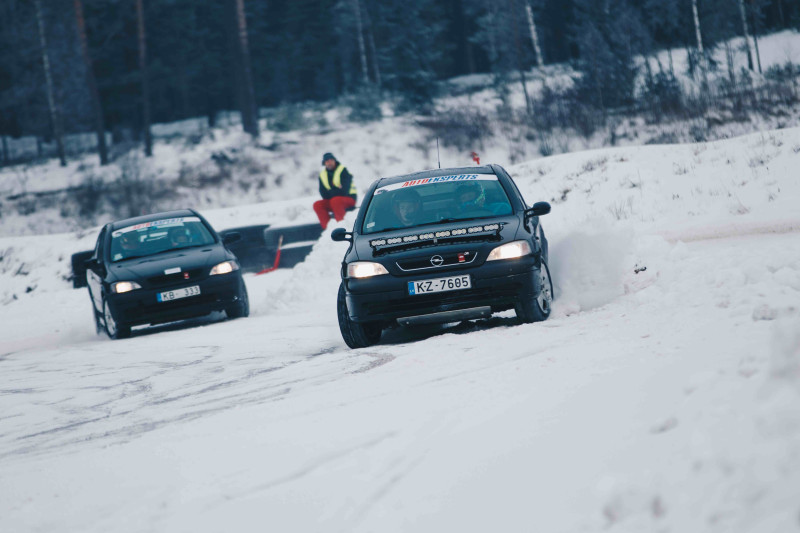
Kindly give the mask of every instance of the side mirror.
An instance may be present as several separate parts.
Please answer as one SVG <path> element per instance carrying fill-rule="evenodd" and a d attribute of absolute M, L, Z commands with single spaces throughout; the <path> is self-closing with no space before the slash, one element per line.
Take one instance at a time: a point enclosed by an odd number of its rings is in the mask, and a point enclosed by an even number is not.
<path fill-rule="evenodd" d="M 347 240 L 352 242 L 352 233 L 347 232 L 344 228 L 337 228 L 332 231 L 331 235 L 331 239 L 336 242 L 341 242 Z"/>
<path fill-rule="evenodd" d="M 530 209 L 526 210 L 526 215 L 531 216 L 542 216 L 548 214 L 551 210 L 551 205 L 547 202 L 537 202 Z"/>
<path fill-rule="evenodd" d="M 97 268 L 98 264 L 99 264 L 96 258 L 89 258 L 84 261 L 84 266 L 86 269 L 90 269 L 92 270 L 96 268 Z"/>
<path fill-rule="evenodd" d="M 222 240 L 224 245 L 228 245 L 236 243 L 242 241 L 242 235 L 237 232 L 231 232 L 226 234 L 225 234 Z"/>

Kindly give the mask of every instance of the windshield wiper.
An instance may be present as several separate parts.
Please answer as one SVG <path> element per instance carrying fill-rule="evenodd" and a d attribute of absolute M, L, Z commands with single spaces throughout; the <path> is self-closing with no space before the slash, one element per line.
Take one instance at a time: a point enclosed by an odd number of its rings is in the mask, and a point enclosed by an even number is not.
<path fill-rule="evenodd" d="M 488 215 L 484 216 L 475 217 L 459 218 L 446 218 L 440 219 L 437 223 L 460 222 L 464 221 L 464 222 L 468 221 L 475 220 L 490 218 L 494 218 L 496 215 Z"/>

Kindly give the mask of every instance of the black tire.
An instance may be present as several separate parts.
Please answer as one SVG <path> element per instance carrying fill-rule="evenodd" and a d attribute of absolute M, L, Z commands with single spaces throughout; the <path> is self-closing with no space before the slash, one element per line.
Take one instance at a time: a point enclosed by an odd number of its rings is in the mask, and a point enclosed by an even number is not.
<path fill-rule="evenodd" d="M 234 319 L 248 317 L 250 312 L 249 305 L 249 296 L 243 283 L 240 294 L 240 302 L 225 310 L 226 314 L 229 319 Z"/>
<path fill-rule="evenodd" d="M 351 320 L 347 308 L 344 285 L 340 284 L 337 301 L 337 311 L 340 331 L 347 346 L 354 349 L 367 347 L 377 343 L 380 339 L 382 332 L 381 324 L 367 323 L 358 323 Z"/>
<path fill-rule="evenodd" d="M 544 321 L 550 316 L 553 296 L 553 290 L 552 281 L 547 263 L 543 260 L 539 272 L 542 277 L 540 292 L 533 298 L 524 300 L 515 306 L 516 315 L 521 323 L 531 323 Z"/>
<path fill-rule="evenodd" d="M 92 304 L 92 308 L 94 319 L 96 329 L 96 333 L 99 335 L 105 333 L 105 327 L 102 319 L 100 314 L 96 310 Z"/>
<path fill-rule="evenodd" d="M 109 338 L 113 340 L 128 338 L 131 333 L 131 329 L 129 325 L 117 322 L 112 311 L 105 298 L 103 298 L 103 315 L 104 329 Z"/>

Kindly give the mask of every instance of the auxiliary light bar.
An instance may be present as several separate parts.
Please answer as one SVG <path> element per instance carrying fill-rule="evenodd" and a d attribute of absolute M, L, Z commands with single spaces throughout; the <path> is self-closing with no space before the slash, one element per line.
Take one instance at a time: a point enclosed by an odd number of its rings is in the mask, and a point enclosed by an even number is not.
<path fill-rule="evenodd" d="M 469 234 L 474 235 L 480 233 L 492 232 L 499 233 L 503 226 L 502 222 L 485 225 L 476 226 L 433 232 L 429 232 L 385 239 L 378 239 L 370 241 L 370 245 L 375 248 L 403 243 L 410 243 L 431 240 L 435 242 L 441 238 L 456 237 Z"/>

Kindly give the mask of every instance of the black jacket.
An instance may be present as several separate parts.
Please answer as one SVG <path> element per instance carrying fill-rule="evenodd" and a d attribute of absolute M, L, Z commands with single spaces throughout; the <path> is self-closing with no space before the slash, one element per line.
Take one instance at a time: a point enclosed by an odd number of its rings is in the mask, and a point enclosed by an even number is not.
<path fill-rule="evenodd" d="M 323 199 L 330 199 L 339 196 L 348 196 L 356 200 L 358 195 L 353 194 L 349 194 L 353 177 L 346 168 L 342 171 L 341 178 L 341 188 L 336 188 L 333 183 L 333 178 L 336 168 L 332 171 L 326 169 L 328 179 L 331 189 L 329 190 L 324 187 L 321 180 L 319 180 L 319 190 L 320 194 Z"/>

